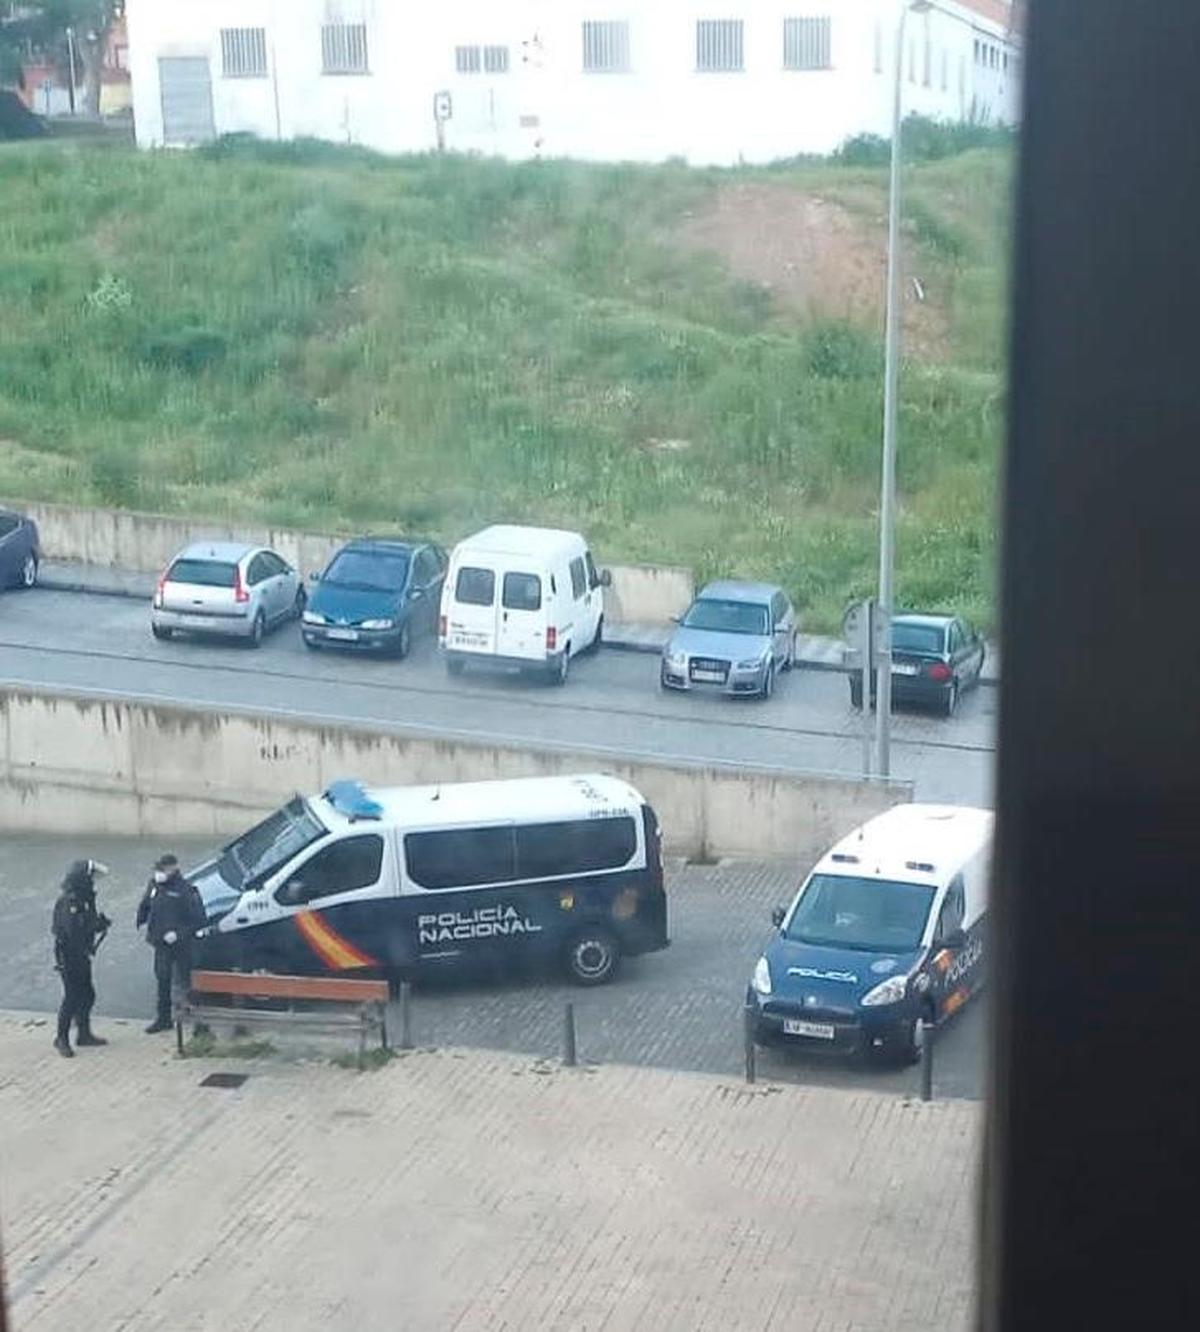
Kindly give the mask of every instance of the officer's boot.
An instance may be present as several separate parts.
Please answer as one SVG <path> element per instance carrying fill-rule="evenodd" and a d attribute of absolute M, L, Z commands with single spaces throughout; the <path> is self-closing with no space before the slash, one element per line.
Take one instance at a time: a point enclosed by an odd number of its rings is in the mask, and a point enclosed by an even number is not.
<path fill-rule="evenodd" d="M 60 1019 L 57 1035 L 53 1045 L 60 1055 L 67 1058 L 72 1058 L 75 1054 L 71 1047 L 69 1038 L 70 1026 L 69 1022 L 63 1023 Z"/>
<path fill-rule="evenodd" d="M 76 1047 L 94 1047 L 103 1046 L 108 1043 L 106 1039 L 97 1036 L 92 1032 L 90 1024 L 90 1014 L 85 1014 L 78 1019 L 78 1030 L 76 1042 Z"/>

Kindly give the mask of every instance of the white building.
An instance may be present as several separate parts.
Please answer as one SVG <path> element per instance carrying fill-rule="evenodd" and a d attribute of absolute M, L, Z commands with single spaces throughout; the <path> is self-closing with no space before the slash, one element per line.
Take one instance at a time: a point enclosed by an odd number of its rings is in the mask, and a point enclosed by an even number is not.
<path fill-rule="evenodd" d="M 442 139 L 449 150 L 506 156 L 653 161 L 676 157 L 698 164 L 760 163 L 801 153 L 827 153 L 857 132 L 889 133 L 896 32 L 902 0 L 457 0 L 127 0 L 137 140 L 144 147 L 194 144 L 234 131 L 281 139 L 310 136 L 393 152 L 430 151 Z M 1012 123 L 1017 117 L 1020 55 L 1008 0 L 938 0 L 935 10 L 908 16 L 903 66 L 905 111 L 946 119 Z"/>

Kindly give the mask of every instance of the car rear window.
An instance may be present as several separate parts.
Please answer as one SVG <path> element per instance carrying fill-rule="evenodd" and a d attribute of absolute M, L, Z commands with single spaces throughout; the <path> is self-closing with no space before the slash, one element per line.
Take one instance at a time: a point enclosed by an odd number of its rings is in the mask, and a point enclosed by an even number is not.
<path fill-rule="evenodd" d="M 540 609 L 542 597 L 540 578 L 536 575 L 517 572 L 509 572 L 504 575 L 502 595 L 503 606 L 508 609 L 535 611 Z"/>
<path fill-rule="evenodd" d="M 200 559 L 179 559 L 174 562 L 169 571 L 167 581 L 195 585 L 220 588 L 233 588 L 236 583 L 236 564 Z"/>
<path fill-rule="evenodd" d="M 463 567 L 458 571 L 455 587 L 455 597 L 458 602 L 469 605 L 490 606 L 494 604 L 495 592 L 495 573 L 491 570 L 474 567 Z"/>
<path fill-rule="evenodd" d="M 937 654 L 944 652 L 945 631 L 941 626 L 908 624 L 894 621 L 892 631 L 894 650 Z"/>

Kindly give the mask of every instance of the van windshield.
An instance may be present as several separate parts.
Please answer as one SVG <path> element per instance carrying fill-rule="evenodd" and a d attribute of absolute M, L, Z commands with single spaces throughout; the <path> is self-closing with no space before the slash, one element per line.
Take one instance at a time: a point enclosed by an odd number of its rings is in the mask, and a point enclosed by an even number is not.
<path fill-rule="evenodd" d="M 253 880 L 263 880 L 297 854 L 324 836 L 328 831 L 312 812 L 306 801 L 297 796 L 285 806 L 226 847 L 217 865 L 221 878 L 240 891 L 244 890 Z"/>
<path fill-rule="evenodd" d="M 876 952 L 900 952 L 916 950 L 923 935 L 936 889 L 922 884 L 836 875 L 813 875 L 785 928 L 785 938 L 807 944 Z"/>

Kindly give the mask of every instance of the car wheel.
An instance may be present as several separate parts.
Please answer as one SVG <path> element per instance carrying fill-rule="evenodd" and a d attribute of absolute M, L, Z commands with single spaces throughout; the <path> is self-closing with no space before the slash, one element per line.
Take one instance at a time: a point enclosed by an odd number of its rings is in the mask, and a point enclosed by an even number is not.
<path fill-rule="evenodd" d="M 411 633 L 410 626 L 407 620 L 401 624 L 396 651 L 397 658 L 401 660 L 405 659 L 409 654 L 411 646 Z"/>
<path fill-rule="evenodd" d="M 944 700 L 942 704 L 942 711 L 944 716 L 948 718 L 953 716 L 957 708 L 959 697 L 959 687 L 958 682 L 955 678 L 951 683 Z"/>
<path fill-rule="evenodd" d="M 152 634 L 155 639 L 161 641 L 170 641 L 173 637 L 173 631 L 169 628 L 152 623 L 151 628 Z"/>
<path fill-rule="evenodd" d="M 248 642 L 251 648 L 256 649 L 261 647 L 265 636 L 266 630 L 265 618 L 261 609 L 254 617 Z"/>
<path fill-rule="evenodd" d="M 924 1022 L 932 1016 L 926 1011 L 914 1017 L 908 1025 L 902 1038 L 893 1048 L 891 1052 L 892 1058 L 902 1066 L 908 1066 L 919 1062 L 923 1050 L 925 1034 L 924 1029 Z"/>
<path fill-rule="evenodd" d="M 852 679 L 850 683 L 850 700 L 852 708 L 857 710 L 861 710 L 863 705 L 863 693 L 861 681 Z"/>
<path fill-rule="evenodd" d="M 30 552 L 23 563 L 20 573 L 20 586 L 26 590 L 34 587 L 37 581 L 39 568 L 37 557 Z"/>
<path fill-rule="evenodd" d="M 300 586 L 297 590 L 293 604 L 292 613 L 293 618 L 298 622 L 302 620 L 302 617 L 307 605 L 307 595 L 304 587 Z"/>
<path fill-rule="evenodd" d="M 772 696 L 774 692 L 776 672 L 774 662 L 772 661 L 768 663 L 762 686 L 759 693 L 759 698 L 763 701 L 769 700 Z"/>
<path fill-rule="evenodd" d="M 464 670 L 464 663 L 462 659 L 455 657 L 448 657 L 446 660 L 446 666 L 447 674 L 452 677 L 458 677 L 462 675 Z"/>
<path fill-rule="evenodd" d="M 784 672 L 789 672 L 793 669 L 795 660 L 795 634 L 793 633 L 789 642 L 788 654 L 780 668 Z"/>
<path fill-rule="evenodd" d="M 598 986 L 611 980 L 618 969 L 620 958 L 620 949 L 616 937 L 602 925 L 581 930 L 572 937 L 566 948 L 566 963 L 569 976 L 577 984 L 584 986 Z"/>

